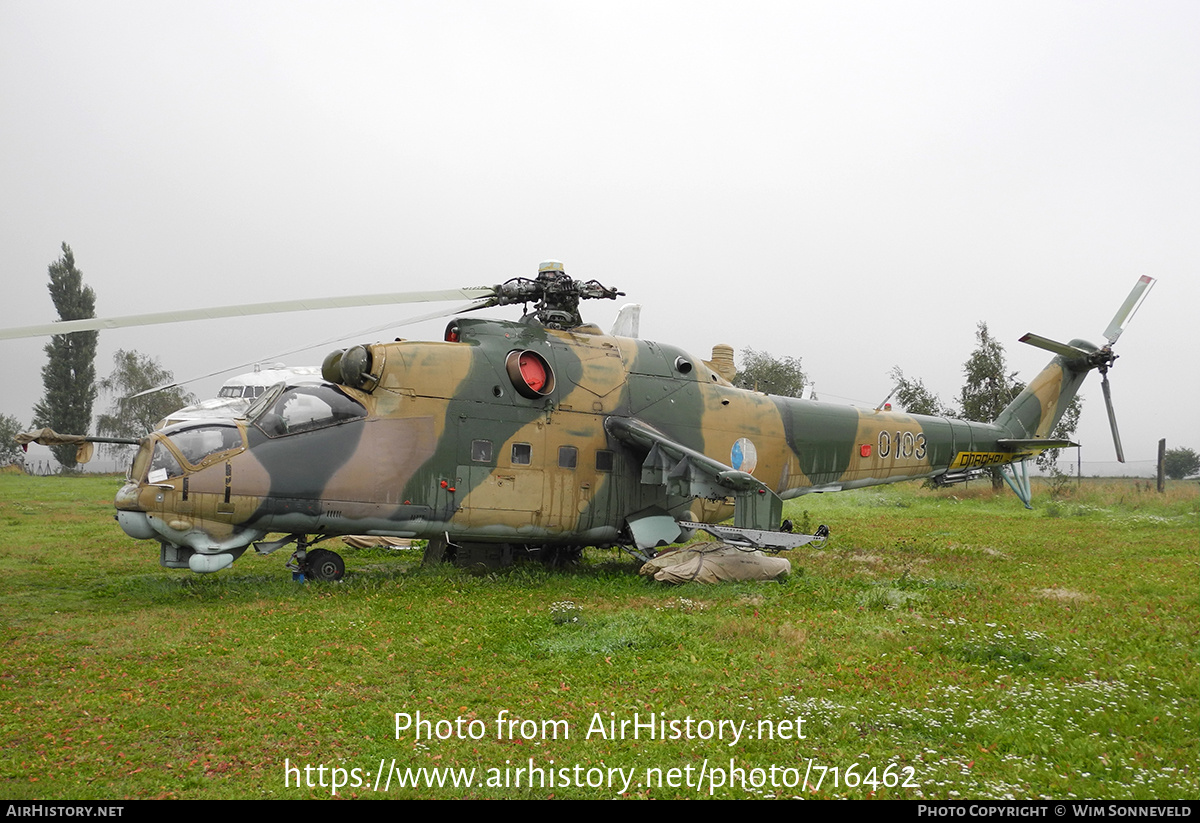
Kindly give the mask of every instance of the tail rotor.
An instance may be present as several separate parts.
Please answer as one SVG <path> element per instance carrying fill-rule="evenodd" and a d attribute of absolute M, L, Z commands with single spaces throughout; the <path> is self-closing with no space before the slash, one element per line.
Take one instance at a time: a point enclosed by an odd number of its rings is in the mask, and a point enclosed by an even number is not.
<path fill-rule="evenodd" d="M 1064 357 L 1069 361 L 1078 361 L 1087 369 L 1095 368 L 1101 373 L 1101 385 L 1118 461 L 1124 463 L 1125 459 L 1112 401 L 1108 371 L 1118 357 L 1112 348 L 1156 281 L 1148 276 L 1141 276 L 1103 334 L 1108 343 L 1100 349 L 1088 350 L 1075 345 L 1066 344 L 1030 333 L 1021 337 L 1020 341 L 1047 350 Z"/>

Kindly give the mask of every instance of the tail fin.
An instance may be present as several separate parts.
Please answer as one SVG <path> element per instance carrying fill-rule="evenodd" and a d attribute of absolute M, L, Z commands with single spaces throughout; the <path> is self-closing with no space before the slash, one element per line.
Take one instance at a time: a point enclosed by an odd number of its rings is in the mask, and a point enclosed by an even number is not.
<path fill-rule="evenodd" d="M 994 422 L 1018 439 L 1049 437 L 1077 393 L 1088 373 L 1094 366 L 1085 355 L 1098 351 L 1097 346 L 1082 340 L 1072 340 L 1070 346 L 1084 356 L 1058 354 L 998 416 Z"/>

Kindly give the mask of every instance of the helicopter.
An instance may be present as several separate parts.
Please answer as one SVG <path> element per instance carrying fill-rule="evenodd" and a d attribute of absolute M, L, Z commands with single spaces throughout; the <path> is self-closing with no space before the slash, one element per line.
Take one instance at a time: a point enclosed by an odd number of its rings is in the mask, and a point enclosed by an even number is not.
<path fill-rule="evenodd" d="M 281 382 L 264 391 L 238 418 L 182 422 L 143 437 L 115 500 L 116 519 L 127 535 L 158 544 L 161 566 L 209 574 L 229 567 L 249 549 L 264 555 L 294 544 L 290 568 L 312 580 L 335 581 L 346 573 L 343 558 L 318 543 L 345 534 L 427 539 L 426 561 L 501 564 L 522 553 L 549 558 L 572 557 L 588 546 L 624 549 L 644 560 L 702 530 L 738 548 L 776 552 L 824 542 L 829 532 L 795 533 L 782 517 L 783 501 L 804 495 L 921 479 L 944 485 L 966 481 L 998 466 L 1027 508 L 1031 497 L 1025 460 L 1045 450 L 1076 445 L 1049 435 L 1091 370 L 1099 370 L 1118 458 L 1124 461 L 1106 374 L 1117 358 L 1111 349 L 1155 280 L 1142 276 L 1104 333 L 1104 347 L 1077 338 L 1066 344 L 1030 333 L 1020 339 L 1055 356 L 993 422 L 978 422 L 848 406 L 737 389 L 731 347 L 717 345 L 706 361 L 671 345 L 605 333 L 579 315 L 582 300 L 614 299 L 623 293 L 597 282 L 573 280 L 559 261 L 546 261 L 535 278 L 515 278 L 494 287 L 386 298 L 395 302 L 465 296 L 474 302 L 455 311 L 441 340 L 362 344 L 333 350 L 324 360 L 319 380 Z M 137 324 L 140 318 L 116 318 L 7 330 L 0 338 Z M 519 304 L 525 309 L 517 321 L 465 317 L 466 310 Z M 76 441 L 83 449 L 103 439 L 42 431 L 20 436 L 47 445 Z M 245 308 L 194 312 L 246 314 Z"/>

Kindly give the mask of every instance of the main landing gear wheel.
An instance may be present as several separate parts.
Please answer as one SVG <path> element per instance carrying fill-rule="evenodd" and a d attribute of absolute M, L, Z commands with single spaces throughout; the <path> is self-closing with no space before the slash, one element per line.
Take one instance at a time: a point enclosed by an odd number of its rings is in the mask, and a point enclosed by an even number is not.
<path fill-rule="evenodd" d="M 307 552 L 306 569 L 306 576 L 310 579 L 323 582 L 336 582 L 343 578 L 345 571 L 345 565 L 343 560 L 337 553 L 323 549 L 318 549 Z"/>

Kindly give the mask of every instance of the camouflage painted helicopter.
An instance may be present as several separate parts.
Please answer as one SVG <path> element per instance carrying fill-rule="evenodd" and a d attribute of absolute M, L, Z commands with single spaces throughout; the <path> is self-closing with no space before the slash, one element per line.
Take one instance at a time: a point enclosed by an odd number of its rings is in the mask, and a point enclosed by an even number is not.
<path fill-rule="evenodd" d="M 581 299 L 613 299 L 621 293 L 593 281 L 577 282 L 550 260 L 534 279 L 518 278 L 489 289 L 454 292 L 476 300 L 468 308 L 525 303 L 526 310 L 518 322 L 455 316 L 439 342 L 395 341 L 335 350 L 323 361 L 321 381 L 275 385 L 237 419 L 186 422 L 153 432 L 143 439 L 115 502 L 119 524 L 132 537 L 158 542 L 162 566 L 210 573 L 228 567 L 250 547 L 262 555 L 295 543 L 294 567 L 315 579 L 337 580 L 345 571 L 338 554 L 312 545 L 335 535 L 362 534 L 429 539 L 428 558 L 456 557 L 460 561 L 502 560 L 517 552 L 569 555 L 585 546 L 622 547 L 644 558 L 701 528 L 732 544 L 777 552 L 825 539 L 825 526 L 812 535 L 793 533 L 782 519 L 782 501 L 804 495 L 924 478 L 943 484 L 960 482 L 994 466 L 1019 466 L 1042 450 L 1075 444 L 1048 437 L 1090 370 L 1099 369 L 1119 459 L 1123 459 L 1107 382 L 1116 340 L 1154 281 L 1142 276 L 1108 328 L 1103 348 L 1079 339 L 1066 344 L 1029 334 L 1021 340 L 1051 351 L 1056 357 L 992 423 L 864 409 L 736 389 L 731 348 L 718 346 L 707 362 L 669 345 L 603 333 L 579 317 Z M 40 333 L 104 327 L 114 321 L 71 321 Z M 1028 475 L 1012 471 L 1009 483 L 1028 506 Z M 44 431 L 27 436 L 47 444 L 63 441 Z"/>

